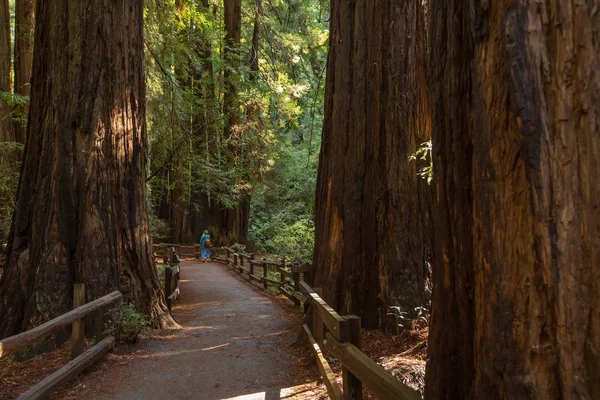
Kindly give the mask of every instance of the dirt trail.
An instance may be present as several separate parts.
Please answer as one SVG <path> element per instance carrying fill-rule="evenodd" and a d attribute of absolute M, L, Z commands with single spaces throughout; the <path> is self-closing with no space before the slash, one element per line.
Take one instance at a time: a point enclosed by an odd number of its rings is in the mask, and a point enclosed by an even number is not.
<path fill-rule="evenodd" d="M 181 264 L 181 296 L 172 313 L 183 329 L 167 331 L 142 342 L 124 356 L 112 355 L 105 364 L 66 393 L 62 393 L 61 398 L 110 399 L 194 399 L 217 400 L 233 398 L 254 399 L 266 399 L 295 398 L 286 388 L 304 384 L 305 380 L 295 376 L 294 349 L 289 344 L 296 332 L 289 329 L 291 322 L 284 308 L 272 297 L 251 286 L 222 265 L 185 262 Z"/>

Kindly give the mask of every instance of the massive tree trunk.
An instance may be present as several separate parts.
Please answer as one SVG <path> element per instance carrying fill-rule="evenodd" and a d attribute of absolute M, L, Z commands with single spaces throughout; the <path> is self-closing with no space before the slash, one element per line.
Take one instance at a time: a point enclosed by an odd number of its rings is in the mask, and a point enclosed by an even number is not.
<path fill-rule="evenodd" d="M 502 0 L 492 2 L 436 0 L 431 3 L 431 79 L 433 85 L 436 200 L 435 211 L 436 218 L 434 292 L 425 397 L 432 399 L 482 398 L 579 399 L 600 399 L 600 186 L 596 180 L 600 173 L 600 79 L 597 70 L 600 60 L 600 14 L 598 1 L 550 0 L 533 2 Z"/>
<path fill-rule="evenodd" d="M 383 2 L 377 7 L 370 7 L 368 1 L 361 0 L 351 3 L 336 0 L 332 2 L 330 43 L 325 100 L 325 117 L 317 186 L 316 215 L 316 235 L 314 261 L 317 271 L 316 286 L 322 286 L 325 299 L 342 313 L 353 313 L 362 317 L 364 327 L 377 328 L 388 305 L 398 305 L 407 312 L 426 303 L 426 283 L 431 244 L 430 237 L 429 187 L 426 182 L 417 176 L 417 167 L 407 159 L 430 134 L 429 105 L 427 95 L 424 18 L 421 0 Z"/>
<path fill-rule="evenodd" d="M 136 0 L 115 1 L 111 0 L 40 0 L 37 5 L 35 43 L 30 116 L 28 127 L 23 171 L 21 176 L 5 271 L 0 282 L 0 337 L 30 328 L 71 309 L 73 282 L 86 283 L 86 300 L 90 301 L 117 289 L 140 309 L 148 313 L 162 326 L 170 322 L 162 296 L 151 254 L 146 199 L 146 161 L 145 86 L 143 66 L 143 3 Z M 94 318 L 90 327 L 94 334 L 103 333 L 102 318 Z"/>
<path fill-rule="evenodd" d="M 11 49 L 10 12 L 8 0 L 0 0 L 0 92 L 11 92 Z M 11 126 L 11 107 L 4 101 L 0 97 L 0 141 L 14 141 L 14 137 Z"/>
<path fill-rule="evenodd" d="M 30 83 L 32 71 L 33 57 L 33 49 L 35 22 L 35 0 L 16 0 L 15 7 L 15 41 L 14 64 L 14 92 L 25 96 L 30 96 Z M 15 123 L 14 126 L 15 137 L 17 142 L 25 143 L 25 138 L 26 128 L 20 123 Z M 29 107 L 27 104 L 23 111 L 25 116 L 27 116 Z"/>

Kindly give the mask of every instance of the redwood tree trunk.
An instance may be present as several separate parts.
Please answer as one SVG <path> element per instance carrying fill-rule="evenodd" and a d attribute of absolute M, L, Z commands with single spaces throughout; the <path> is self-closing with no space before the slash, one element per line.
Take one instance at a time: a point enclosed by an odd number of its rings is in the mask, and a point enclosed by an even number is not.
<path fill-rule="evenodd" d="M 377 328 L 388 305 L 399 305 L 405 312 L 426 304 L 427 263 L 430 256 L 430 235 L 429 188 L 426 182 L 417 176 L 417 167 L 407 159 L 430 134 L 429 110 L 424 53 L 426 42 L 423 9 L 420 0 L 386 1 L 373 8 L 367 0 L 351 2 L 332 0 L 330 42 L 325 100 L 325 117 L 317 186 L 316 215 L 316 237 L 314 257 L 317 273 L 315 286 L 322 286 L 325 299 L 342 313 L 352 313 L 363 317 L 363 327 Z"/>
<path fill-rule="evenodd" d="M 16 0 L 15 5 L 15 42 L 14 65 L 14 92 L 26 96 L 30 96 L 30 83 L 32 71 L 33 57 L 33 48 L 35 24 L 35 0 Z M 17 142 L 25 143 L 26 128 L 15 122 L 14 127 L 15 137 Z M 24 111 L 26 116 L 29 108 L 27 104 Z"/>
<path fill-rule="evenodd" d="M 436 225 L 433 305 L 426 382 L 426 397 L 432 399 L 482 398 L 507 399 L 600 399 L 600 186 L 596 180 L 600 173 L 600 80 L 597 70 L 600 60 L 600 14 L 598 1 L 520 1 L 469 2 L 461 0 L 436 0 L 431 2 L 431 75 L 433 99 L 436 197 L 435 212 Z"/>
<path fill-rule="evenodd" d="M 0 282 L 0 336 L 12 335 L 72 309 L 72 283 L 86 283 L 86 300 L 90 301 L 118 289 L 140 309 L 148 313 L 162 326 L 170 322 L 162 296 L 151 254 L 146 201 L 146 161 L 145 86 L 143 66 L 143 2 L 134 0 L 115 1 L 111 0 L 39 0 L 37 5 L 35 44 L 31 104 L 24 161 L 11 233 L 5 270 Z M 94 319 L 92 334 L 103 333 L 102 319 Z"/>

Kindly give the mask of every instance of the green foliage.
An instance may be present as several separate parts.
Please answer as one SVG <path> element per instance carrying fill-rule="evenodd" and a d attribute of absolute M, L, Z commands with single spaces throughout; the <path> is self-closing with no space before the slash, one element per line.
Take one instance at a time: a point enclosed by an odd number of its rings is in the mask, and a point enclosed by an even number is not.
<path fill-rule="evenodd" d="M 230 250 L 231 249 L 235 252 L 240 252 L 245 253 L 246 251 L 246 245 L 244 245 L 239 243 L 235 243 L 229 246 Z"/>
<path fill-rule="evenodd" d="M 310 261 L 314 244 L 314 204 L 320 136 L 322 128 L 326 58 L 327 54 L 329 1 L 305 1 L 290 2 L 276 1 L 265 4 L 263 26 L 266 33 L 263 53 L 267 55 L 261 64 L 262 74 L 270 89 L 270 119 L 277 138 L 277 156 L 273 158 L 273 167 L 265 173 L 262 180 L 253 192 L 249 231 L 249 244 L 253 250 Z"/>
<path fill-rule="evenodd" d="M 152 243 L 163 243 L 168 242 L 171 233 L 166 221 L 161 219 L 156 216 L 152 209 L 150 209 L 148 214 L 149 218 L 149 222 L 151 234 Z"/>
<path fill-rule="evenodd" d="M 11 108 L 10 118 L 21 126 L 25 127 L 27 123 L 27 116 L 26 107 L 29 103 L 29 97 L 17 93 L 7 92 L 0 91 L 0 101 L 1 101 L 9 105 Z"/>
<path fill-rule="evenodd" d="M 422 167 L 419 171 L 417 175 L 426 180 L 429 185 L 433 178 L 433 159 L 431 155 L 432 147 L 432 142 L 431 140 L 421 144 L 421 146 L 416 152 L 412 154 L 408 157 L 409 161 L 413 161 L 422 160 L 429 163 L 424 167 Z"/>
<path fill-rule="evenodd" d="M 312 253 L 314 245 L 314 223 L 312 220 L 304 219 L 287 226 L 285 226 L 277 232 L 273 239 L 267 241 L 267 247 L 277 254 L 288 257 L 294 260 L 310 261 L 312 258 Z"/>
<path fill-rule="evenodd" d="M 123 303 L 121 306 L 111 310 L 110 320 L 105 325 L 105 334 L 114 336 L 117 341 L 127 343 L 136 343 L 139 335 L 147 332 L 150 322 L 146 316 L 136 310 L 133 303 Z"/>

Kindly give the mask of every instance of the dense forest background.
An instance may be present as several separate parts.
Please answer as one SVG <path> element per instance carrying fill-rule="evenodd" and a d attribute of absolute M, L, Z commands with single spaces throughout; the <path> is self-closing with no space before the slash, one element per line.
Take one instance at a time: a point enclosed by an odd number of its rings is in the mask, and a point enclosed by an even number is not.
<path fill-rule="evenodd" d="M 155 241 L 197 242 L 202 230 L 208 229 L 217 243 L 243 243 L 256 251 L 310 258 L 314 228 L 313 205 L 323 108 L 328 6 L 326 1 L 243 1 L 238 19 L 231 28 L 224 25 L 226 10 L 222 3 L 187 1 L 165 2 L 151 1 L 147 3 L 146 32 L 146 56 L 148 88 L 148 128 L 150 143 L 149 201 Z M 234 95 L 236 103 L 233 107 L 234 124 L 226 112 Z M 225 33 L 238 30 L 239 40 L 230 41 Z M 231 221 L 233 213 L 240 221 Z"/>
<path fill-rule="evenodd" d="M 147 182 L 150 220 L 154 242 L 197 243 L 203 229 L 208 229 L 217 243 L 241 243 L 254 251 L 285 255 L 306 260 L 311 259 L 314 240 L 314 196 L 323 117 L 323 106 L 328 37 L 329 2 L 321 0 L 224 2 L 180 0 L 166 1 L 148 0 L 145 6 L 145 56 L 148 136 L 149 146 Z M 17 27 L 24 25 L 15 19 L 15 0 L 8 1 L 11 34 L 10 59 L 3 58 L 10 77 L 0 88 L 4 103 L 1 120 L 11 126 L 0 140 L 2 166 L 0 185 L 0 245 L 4 248 L 7 241 L 17 186 L 24 138 L 17 140 L 14 132 L 25 127 L 29 91 L 20 94 L 15 80 Z M 234 11 L 237 6 L 239 12 L 230 27 L 225 25 L 225 13 Z M 27 33 L 33 41 L 32 30 Z"/>

